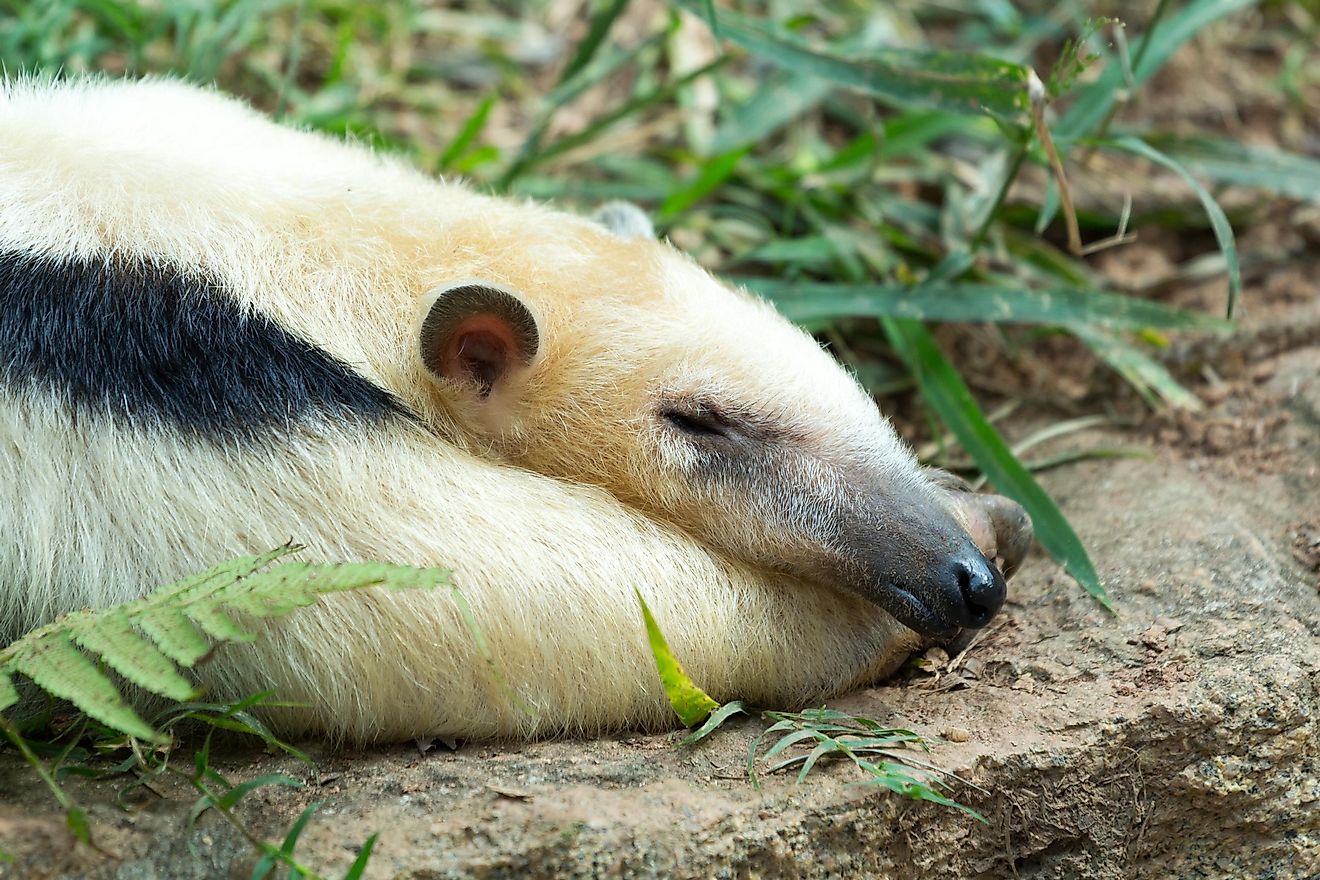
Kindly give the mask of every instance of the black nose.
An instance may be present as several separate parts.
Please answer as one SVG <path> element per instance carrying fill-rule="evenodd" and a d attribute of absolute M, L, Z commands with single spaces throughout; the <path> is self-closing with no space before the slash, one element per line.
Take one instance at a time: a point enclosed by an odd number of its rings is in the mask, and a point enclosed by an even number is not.
<path fill-rule="evenodd" d="M 945 564 L 941 579 L 942 589 L 951 602 L 954 617 L 957 625 L 966 628 L 980 628 L 985 626 L 1001 608 L 1006 595 L 1005 581 L 996 567 L 977 551 L 973 550 L 953 558 Z"/>

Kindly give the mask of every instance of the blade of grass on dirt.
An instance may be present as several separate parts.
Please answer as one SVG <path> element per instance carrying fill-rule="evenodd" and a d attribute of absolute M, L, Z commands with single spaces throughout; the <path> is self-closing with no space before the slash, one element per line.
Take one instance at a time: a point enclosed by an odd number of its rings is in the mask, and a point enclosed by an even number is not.
<path fill-rule="evenodd" d="M 1256 5 L 1259 0 L 1194 0 L 1157 24 L 1152 32 L 1144 34 L 1133 43 L 1132 86 L 1139 86 L 1160 70 L 1176 50 L 1215 21 L 1236 11 Z M 1116 59 L 1111 59 L 1097 80 L 1079 89 L 1067 111 L 1052 128 L 1052 134 L 1057 144 L 1079 139 L 1094 131 L 1109 115 L 1119 97 L 1127 88 L 1125 72 Z"/>
<path fill-rule="evenodd" d="M 817 78 L 778 74 L 761 85 L 751 97 L 732 106 L 717 127 L 710 145 L 710 152 L 719 154 L 764 141 L 767 137 L 795 120 L 800 119 L 818 104 L 835 88 L 833 84 Z"/>
<path fill-rule="evenodd" d="M 904 319 L 884 318 L 883 324 L 892 345 L 913 373 L 924 399 L 936 412 L 997 490 L 1022 504 L 1032 518 L 1038 540 L 1094 598 L 1112 612 L 1113 606 L 1082 543 L 1055 503 L 1014 456 L 1002 437 L 986 419 L 966 385 L 945 357 L 926 328 L 918 322 Z"/>
<path fill-rule="evenodd" d="M 772 301 L 784 315 L 803 324 L 850 316 L 896 317 L 938 321 L 1059 324 L 1080 323 L 1112 328 L 1141 329 L 1149 326 L 1170 329 L 1229 330 L 1232 325 L 1220 318 L 1172 308 L 1157 302 L 1081 288 L 1033 290 L 1015 286 L 969 283 L 924 284 L 918 289 L 903 285 L 790 282 L 775 279 L 749 278 L 738 280 L 751 290 Z"/>
<path fill-rule="evenodd" d="M 561 83 L 569 80 L 589 63 L 614 23 L 627 5 L 630 0 L 607 0 L 591 19 L 591 23 L 587 34 L 578 45 L 573 57 L 565 68 L 561 76 Z"/>
<path fill-rule="evenodd" d="M 743 148 L 732 152 L 714 157 L 702 163 L 701 169 L 695 178 L 670 194 L 661 205 L 655 219 L 658 224 L 666 224 L 721 186 L 733 173 L 738 163 L 747 152 L 749 148 Z"/>
<path fill-rule="evenodd" d="M 834 82 L 808 75 L 796 70 L 775 70 L 758 82 L 754 93 L 746 100 L 734 102 L 724 111 L 709 148 L 712 154 L 725 153 L 741 147 L 763 143 L 766 138 L 792 123 L 800 124 L 807 115 L 839 88 Z M 895 36 L 889 28 L 863 27 L 861 31 L 844 37 L 833 45 L 833 52 L 846 57 L 858 57 L 882 47 L 885 41 Z M 905 114 L 896 114 L 894 118 L 885 122 L 886 141 L 888 145 L 890 126 L 902 126 Z M 968 117 L 958 114 L 942 114 L 955 122 L 954 128 L 969 126 Z M 890 154 L 883 150 L 877 151 L 873 146 L 867 153 L 868 159 L 878 159 Z M 924 111 L 914 111 L 912 115 L 940 115 Z"/>
<path fill-rule="evenodd" d="M 1241 274 L 1233 230 L 1224 212 L 1212 195 L 1203 187 L 1189 171 L 1178 162 L 1135 137 L 1120 137 L 1111 141 L 1110 145 L 1142 157 L 1177 173 L 1193 190 L 1202 204 L 1227 265 L 1229 294 L 1226 310 L 1227 317 L 1232 318 L 1236 303 L 1242 292 Z"/>
<path fill-rule="evenodd" d="M 484 128 L 496 101 L 496 94 L 490 94 L 474 111 L 441 155 L 437 163 L 437 170 L 442 172 L 451 168 L 472 146 Z"/>
<path fill-rule="evenodd" d="M 1308 157 L 1221 139 L 1147 135 L 1143 139 L 1146 143 L 1195 172 L 1216 182 L 1261 188 L 1301 200 L 1320 200 L 1320 161 Z"/>
<path fill-rule="evenodd" d="M 875 157 L 880 160 L 897 159 L 909 159 L 928 149 L 931 142 L 955 133 L 965 138 L 987 142 L 997 142 L 1000 134 L 993 121 L 986 119 L 969 119 L 965 115 L 943 111 L 911 110 L 884 120 L 883 126 L 884 138 Z"/>
<path fill-rule="evenodd" d="M 1069 330 L 1082 340 L 1100 357 L 1128 381 L 1155 410 L 1160 406 L 1157 396 L 1174 407 L 1197 411 L 1203 408 L 1201 401 L 1176 380 L 1161 363 L 1149 356 L 1136 345 L 1119 335 L 1096 327 L 1081 325 L 1070 325 Z"/>
<path fill-rule="evenodd" d="M 662 45 L 664 34 L 656 34 L 629 48 L 608 47 L 606 51 L 586 57 L 582 65 L 570 76 L 566 76 L 542 99 L 543 107 L 538 120 L 530 129 L 511 164 L 497 183 L 498 187 L 506 187 L 538 161 L 537 155 L 555 114 L 559 109 L 572 102 L 589 89 L 609 78 L 622 68 L 637 61 L 648 52 Z"/>
<path fill-rule="evenodd" d="M 1028 67 L 977 53 L 887 49 L 877 49 L 866 52 L 863 57 L 850 59 L 810 47 L 778 33 L 769 23 L 723 9 L 717 11 L 721 35 L 761 58 L 792 71 L 854 88 L 890 103 L 978 115 L 987 114 L 1007 122 L 1018 122 L 1028 108 L 1027 86 L 1029 75 Z M 677 0 L 677 5 L 699 15 L 701 4 L 694 0 Z"/>
<path fill-rule="evenodd" d="M 507 190 L 515 179 L 533 167 L 538 166 L 553 158 L 592 141 L 616 123 L 633 116 L 650 107 L 667 101 L 689 84 L 712 72 L 724 63 L 724 58 L 719 58 L 653 89 L 647 91 L 618 106 L 596 119 L 581 131 L 547 145 L 539 150 L 517 160 L 495 183 L 496 190 Z"/>

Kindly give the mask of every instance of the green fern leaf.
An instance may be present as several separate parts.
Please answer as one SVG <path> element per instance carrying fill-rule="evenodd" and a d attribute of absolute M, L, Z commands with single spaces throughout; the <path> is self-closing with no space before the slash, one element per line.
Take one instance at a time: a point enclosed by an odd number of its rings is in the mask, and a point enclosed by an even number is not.
<path fill-rule="evenodd" d="M 180 665 L 191 667 L 211 650 L 211 645 L 192 622 L 180 611 L 170 605 L 148 610 L 135 620 L 136 625 L 150 638 L 154 641 L 161 652 Z"/>
<path fill-rule="evenodd" d="M 191 602 L 198 599 L 210 605 L 216 590 L 224 590 L 229 597 L 245 591 L 249 588 L 248 579 L 285 557 L 295 553 L 299 548 L 292 545 L 285 545 L 260 555 L 237 557 L 214 567 L 154 591 L 148 599 L 159 600 L 161 604 L 184 609 Z"/>
<path fill-rule="evenodd" d="M 443 581 L 435 581 L 435 569 L 410 568 L 375 562 L 364 562 L 331 565 L 319 564 L 290 563 L 275 570 L 271 573 L 284 581 L 297 578 L 310 579 L 318 584 L 318 592 L 342 591 L 370 585 L 382 586 L 392 590 L 426 588 L 448 584 L 447 576 Z"/>
<path fill-rule="evenodd" d="M 19 699 L 19 695 L 11 679 L 4 671 L 0 670 L 0 713 L 18 703 Z"/>
<path fill-rule="evenodd" d="M 134 712 L 115 685 L 80 648 L 95 654 L 127 680 L 147 690 L 178 701 L 193 698 L 194 688 L 175 666 L 192 666 L 211 651 L 211 641 L 250 641 L 255 638 L 234 615 L 259 618 L 276 617 L 313 603 L 321 594 L 377 586 L 395 589 L 430 588 L 449 584 L 449 571 L 375 563 L 319 564 L 288 562 L 271 567 L 296 549 L 287 545 L 262 555 L 238 558 L 160 589 L 145 598 L 109 609 L 71 613 L 0 650 L 0 711 L 18 703 L 18 693 L 10 675 L 19 672 L 53 695 L 66 700 L 102 723 L 139 739 L 158 741 L 162 738 Z"/>
<path fill-rule="evenodd" d="M 254 617 L 278 617 L 289 613 L 298 608 L 312 604 L 316 600 L 314 595 L 298 595 L 294 596 L 266 595 L 259 593 L 248 593 L 250 594 L 235 597 L 227 602 L 230 608 L 243 614 Z"/>
<path fill-rule="evenodd" d="M 208 605 L 196 604 L 187 608 L 185 613 L 207 636 L 216 641 L 227 641 L 250 642 L 256 637 L 240 626 L 220 608 Z"/>
<path fill-rule="evenodd" d="M 85 629 L 75 635 L 74 640 L 82 648 L 100 655 L 105 662 L 128 680 L 144 688 L 177 701 L 192 699 L 195 695 L 195 689 L 191 683 L 177 672 L 174 664 L 166 655 L 140 636 L 126 617 L 117 615 L 106 615 L 96 627 Z"/>
<path fill-rule="evenodd" d="M 21 647 L 7 664 L 12 669 L 25 675 L 50 694 L 73 703 L 84 712 L 102 723 L 135 737 L 150 741 L 159 741 L 159 735 L 136 714 L 110 679 L 106 677 L 86 655 L 77 649 L 67 631 L 47 628 L 34 634 L 41 637 L 25 645 L 26 639 L 15 644 Z"/>

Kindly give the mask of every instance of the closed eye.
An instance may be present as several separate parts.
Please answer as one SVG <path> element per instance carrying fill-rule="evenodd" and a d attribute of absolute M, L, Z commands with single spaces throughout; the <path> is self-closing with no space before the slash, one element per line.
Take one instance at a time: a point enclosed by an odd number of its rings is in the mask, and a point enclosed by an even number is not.
<path fill-rule="evenodd" d="M 708 437 L 729 438 L 729 429 L 727 424 L 715 414 L 710 412 L 697 412 L 668 409 L 661 412 L 662 418 L 672 427 L 688 435 L 700 437 Z"/>

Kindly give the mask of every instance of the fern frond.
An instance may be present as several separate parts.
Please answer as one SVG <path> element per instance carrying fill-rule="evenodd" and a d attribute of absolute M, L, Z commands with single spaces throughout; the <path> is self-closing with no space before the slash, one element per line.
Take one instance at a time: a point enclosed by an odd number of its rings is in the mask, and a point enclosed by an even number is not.
<path fill-rule="evenodd" d="M 14 705 L 19 701 L 19 695 L 9 676 L 2 670 L 0 670 L 0 713 Z"/>
<path fill-rule="evenodd" d="M 178 671 L 178 666 L 191 667 L 211 650 L 212 641 L 249 641 L 256 637 L 241 624 L 241 617 L 274 618 L 315 602 L 319 595 L 374 586 L 396 589 L 431 588 L 449 584 L 449 571 L 376 563 L 314 564 L 295 562 L 275 564 L 299 548 L 286 546 L 261 555 L 238 558 L 159 589 L 145 598 L 106 609 L 69 613 L 0 650 L 0 713 L 17 703 L 20 697 L 11 677 L 17 673 L 111 728 L 144 740 L 160 742 L 163 737 L 137 715 L 114 683 L 85 652 L 94 654 L 126 680 L 146 690 L 177 701 L 194 697 L 195 686 Z"/>

